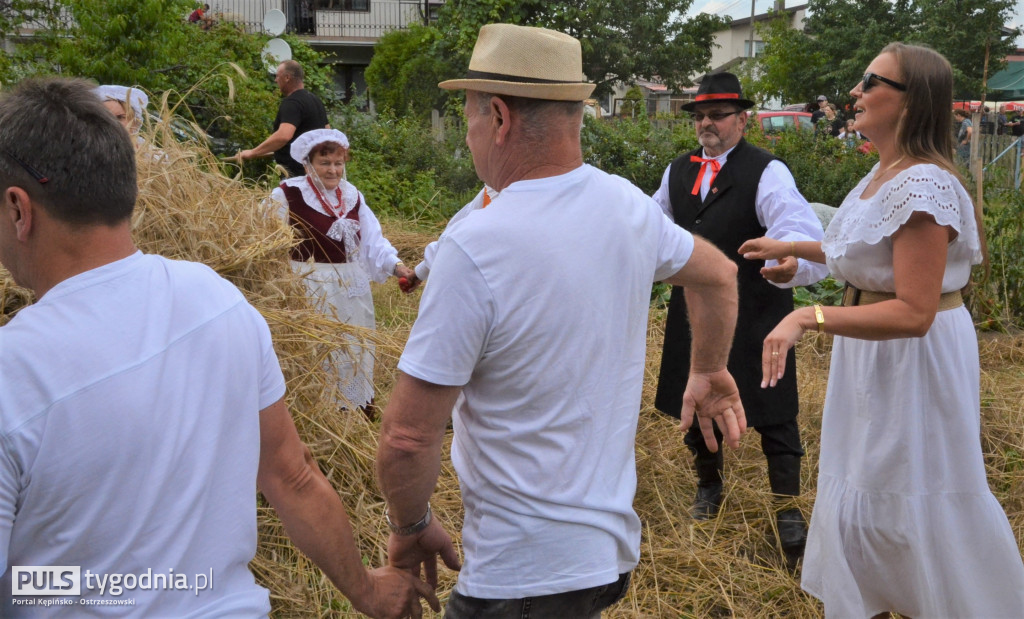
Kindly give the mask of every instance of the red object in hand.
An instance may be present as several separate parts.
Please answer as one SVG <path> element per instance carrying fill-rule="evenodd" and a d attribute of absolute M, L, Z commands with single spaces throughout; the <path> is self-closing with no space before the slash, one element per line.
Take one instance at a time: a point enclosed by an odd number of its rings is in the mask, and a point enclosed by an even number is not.
<path fill-rule="evenodd" d="M 412 285 L 407 277 L 398 277 L 398 283 L 401 290 L 407 293 L 412 291 Z"/>

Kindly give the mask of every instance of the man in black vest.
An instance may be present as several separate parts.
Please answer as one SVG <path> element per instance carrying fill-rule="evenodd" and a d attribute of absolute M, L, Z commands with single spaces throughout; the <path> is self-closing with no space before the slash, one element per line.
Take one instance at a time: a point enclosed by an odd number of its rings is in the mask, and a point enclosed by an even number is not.
<path fill-rule="evenodd" d="M 822 240 L 822 227 L 784 163 L 766 151 L 748 144 L 742 136 L 753 102 L 743 98 L 737 77 L 729 72 L 707 75 L 700 84 L 695 101 L 682 107 L 693 116 L 701 148 L 680 156 L 668 168 L 654 198 L 678 225 L 709 240 L 737 263 L 740 300 L 737 328 L 727 367 L 736 379 L 750 426 L 758 429 L 767 460 L 770 485 L 782 509 L 776 513 L 780 545 L 791 559 L 802 554 L 807 528 L 801 512 L 786 499 L 800 494 L 800 460 L 803 454 L 797 422 L 798 403 L 794 357 L 788 356 L 785 376 L 774 390 L 762 389 L 761 349 L 764 337 L 794 308 L 791 286 L 812 284 L 827 274 L 826 267 L 789 257 L 775 264 L 744 260 L 737 250 L 744 241 L 766 235 L 788 241 Z M 677 418 L 681 415 L 682 396 L 689 370 L 691 337 L 682 288 L 674 287 L 670 301 L 656 402 L 657 409 Z M 699 485 L 692 515 L 697 520 L 716 517 L 721 503 L 723 458 L 721 452 L 711 453 L 691 428 L 684 441 L 694 453 Z"/>
<path fill-rule="evenodd" d="M 239 161 L 268 156 L 273 154 L 276 162 L 288 170 L 291 176 L 300 176 L 306 173 L 303 166 L 290 156 L 290 146 L 300 135 L 315 129 L 330 128 L 325 107 L 318 97 L 304 89 L 304 71 L 301 65 L 292 59 L 280 63 L 276 71 L 275 80 L 284 98 L 281 103 L 273 125 L 274 132 L 263 142 L 254 148 L 242 151 L 237 155 Z"/>

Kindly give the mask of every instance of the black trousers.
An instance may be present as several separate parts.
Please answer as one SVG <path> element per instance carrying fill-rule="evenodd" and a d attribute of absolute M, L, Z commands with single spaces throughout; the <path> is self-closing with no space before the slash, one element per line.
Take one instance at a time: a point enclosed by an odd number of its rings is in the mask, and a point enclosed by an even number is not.
<path fill-rule="evenodd" d="M 780 424 L 753 426 L 760 435 L 762 451 L 767 458 L 769 479 L 773 493 L 780 495 L 798 496 L 800 492 L 800 459 L 804 454 L 800 438 L 799 427 L 796 418 Z M 717 455 L 708 450 L 698 423 L 694 420 L 684 438 L 684 442 L 694 454 L 699 481 L 705 484 L 719 482 L 721 465 L 721 447 Z M 716 438 L 721 446 L 722 435 L 716 423 L 714 430 Z"/>
<path fill-rule="evenodd" d="M 804 456 L 797 419 L 778 424 L 752 427 L 760 434 L 762 450 L 765 456 L 784 455 L 791 455 L 799 457 Z M 684 438 L 684 442 L 699 458 L 701 455 L 710 456 L 711 452 L 707 449 L 699 425 L 695 419 L 688 430 Z M 715 423 L 713 432 L 720 445 L 722 440 L 722 433 Z"/>

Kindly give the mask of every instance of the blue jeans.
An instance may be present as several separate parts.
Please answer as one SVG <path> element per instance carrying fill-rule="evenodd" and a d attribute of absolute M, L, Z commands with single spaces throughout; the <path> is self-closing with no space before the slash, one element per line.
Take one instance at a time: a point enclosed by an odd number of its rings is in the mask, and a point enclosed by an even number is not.
<path fill-rule="evenodd" d="M 531 617 L 542 619 L 596 619 L 600 617 L 601 611 L 611 606 L 623 598 L 629 589 L 630 573 L 621 574 L 617 581 L 605 585 L 561 593 L 520 599 L 486 599 L 464 596 L 453 590 L 444 613 L 444 619 L 527 619 Z"/>

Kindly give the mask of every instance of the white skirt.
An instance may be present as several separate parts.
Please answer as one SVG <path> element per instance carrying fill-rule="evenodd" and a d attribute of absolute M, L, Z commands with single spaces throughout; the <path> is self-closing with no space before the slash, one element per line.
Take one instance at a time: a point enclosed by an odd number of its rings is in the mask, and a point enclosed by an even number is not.
<path fill-rule="evenodd" d="M 306 273 L 304 280 L 308 294 L 318 303 L 323 311 L 343 323 L 375 330 L 374 308 L 368 277 L 360 262 L 342 263 L 313 263 L 292 261 L 292 266 L 296 273 Z M 350 407 L 364 406 L 374 398 L 373 375 L 375 356 L 374 346 L 354 336 L 346 336 L 344 347 L 332 353 L 332 363 L 338 375 L 340 389 L 344 397 L 343 405 Z"/>
<path fill-rule="evenodd" d="M 988 619 L 1024 617 L 1024 564 L 1005 513 L 988 487 L 980 441 L 979 363 L 976 334 L 968 311 L 962 307 L 939 312 L 926 336 L 873 342 L 836 336 L 822 424 L 818 483 L 803 567 L 802 588 L 823 601 L 827 618 L 866 618 L 889 610 L 918 619 L 984 617 Z"/>

